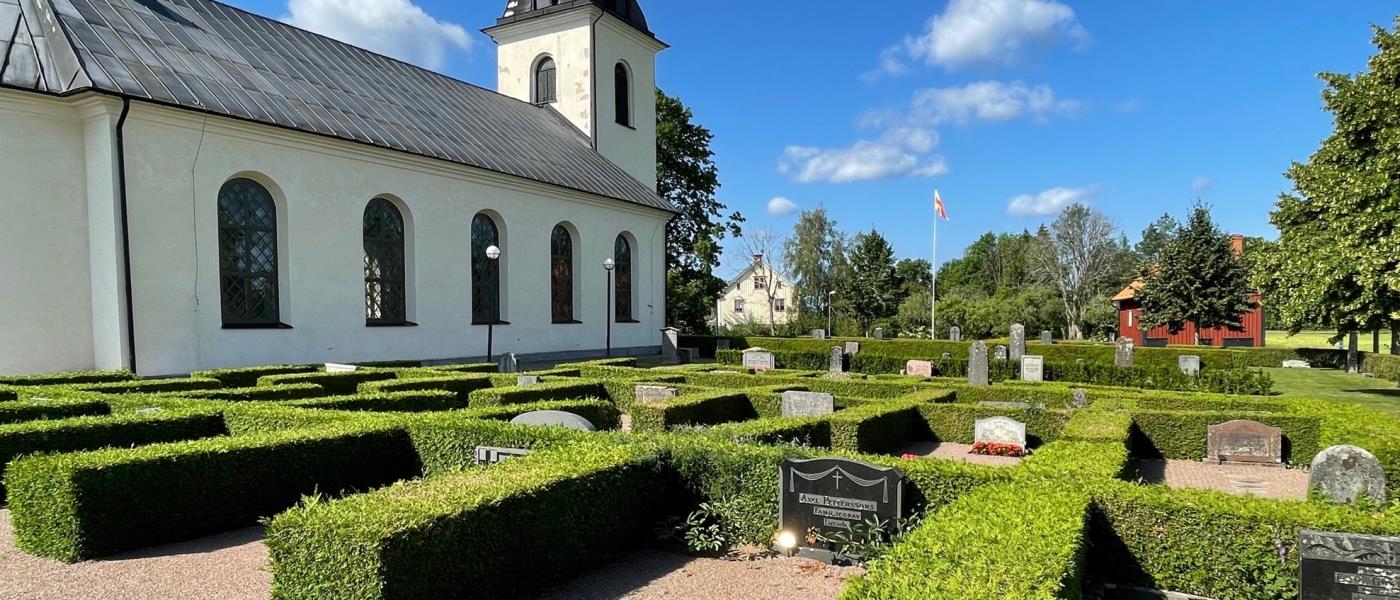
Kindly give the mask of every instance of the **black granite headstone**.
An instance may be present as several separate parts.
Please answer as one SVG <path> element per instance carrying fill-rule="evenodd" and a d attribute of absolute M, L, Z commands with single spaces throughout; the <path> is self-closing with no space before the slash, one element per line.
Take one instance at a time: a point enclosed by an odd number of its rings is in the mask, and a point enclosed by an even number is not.
<path fill-rule="evenodd" d="M 475 460 L 477 465 L 489 465 L 499 463 L 510 458 L 522 457 L 531 454 L 531 450 L 527 449 L 490 447 L 484 446 L 477 446 L 475 449 Z"/>
<path fill-rule="evenodd" d="M 900 470 L 842 458 L 821 458 L 808 460 L 786 459 L 780 466 L 779 512 L 780 516 L 780 534 L 795 535 L 798 554 L 830 562 L 836 558 L 836 553 L 817 538 L 818 534 L 830 534 L 849 529 L 856 524 L 875 521 L 892 522 L 903 515 L 903 474 Z"/>
<path fill-rule="evenodd" d="M 1301 556 L 1300 600 L 1367 599 L 1381 600 L 1400 597 L 1400 538 L 1327 532 L 1303 531 L 1300 535 L 1299 551 Z"/>

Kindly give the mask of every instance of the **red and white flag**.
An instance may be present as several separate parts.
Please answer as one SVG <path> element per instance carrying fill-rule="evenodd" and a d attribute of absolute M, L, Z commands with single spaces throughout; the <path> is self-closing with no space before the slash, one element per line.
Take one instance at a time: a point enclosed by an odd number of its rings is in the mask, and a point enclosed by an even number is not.
<path fill-rule="evenodd" d="M 934 195 L 934 208 L 937 216 L 945 221 L 949 220 L 944 203 L 938 190 L 935 190 Z"/>

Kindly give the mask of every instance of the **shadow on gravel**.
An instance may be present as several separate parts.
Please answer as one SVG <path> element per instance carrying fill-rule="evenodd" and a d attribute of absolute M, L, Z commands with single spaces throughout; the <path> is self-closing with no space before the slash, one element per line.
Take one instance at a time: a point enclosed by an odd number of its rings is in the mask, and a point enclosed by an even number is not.
<path fill-rule="evenodd" d="M 164 557 L 205 554 L 216 552 L 255 542 L 260 542 L 265 536 L 264 528 L 259 526 L 178 543 L 137 550 L 99 559 L 94 562 L 117 562 Z"/>

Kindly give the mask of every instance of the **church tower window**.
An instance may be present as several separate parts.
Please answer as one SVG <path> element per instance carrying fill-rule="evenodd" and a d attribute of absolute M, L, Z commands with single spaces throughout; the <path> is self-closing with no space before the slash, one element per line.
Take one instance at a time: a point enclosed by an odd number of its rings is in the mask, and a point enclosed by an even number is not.
<path fill-rule="evenodd" d="M 546 56 L 537 63 L 534 75 L 534 94 L 533 103 L 538 104 L 545 104 L 557 102 L 557 92 L 556 88 L 557 72 L 555 61 L 550 57 Z"/>
<path fill-rule="evenodd" d="M 615 95 L 615 120 L 617 124 L 632 128 L 631 88 L 630 75 L 626 66 L 619 62 L 615 67 L 614 79 Z"/>

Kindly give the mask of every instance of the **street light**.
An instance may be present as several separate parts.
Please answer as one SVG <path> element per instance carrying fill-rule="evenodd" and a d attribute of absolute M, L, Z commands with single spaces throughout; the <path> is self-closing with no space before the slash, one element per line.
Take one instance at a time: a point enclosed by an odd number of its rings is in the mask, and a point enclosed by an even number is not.
<path fill-rule="evenodd" d="M 607 328 L 606 347 L 606 356 L 611 358 L 611 328 L 614 310 L 613 303 L 613 284 L 612 280 L 613 274 L 616 264 L 613 258 L 609 258 L 604 261 L 603 265 L 605 272 L 607 296 L 606 317 Z"/>
<path fill-rule="evenodd" d="M 831 336 L 835 338 L 834 323 L 834 315 L 833 308 L 836 291 L 829 291 L 828 298 L 828 331 Z"/>
<path fill-rule="evenodd" d="M 497 290 L 498 295 L 488 316 L 488 336 L 487 359 L 488 363 L 493 362 L 493 333 L 494 325 L 499 319 L 499 290 Z M 501 249 L 495 245 L 491 245 L 485 250 L 486 258 L 495 263 L 501 257 L 502 253 Z"/>

